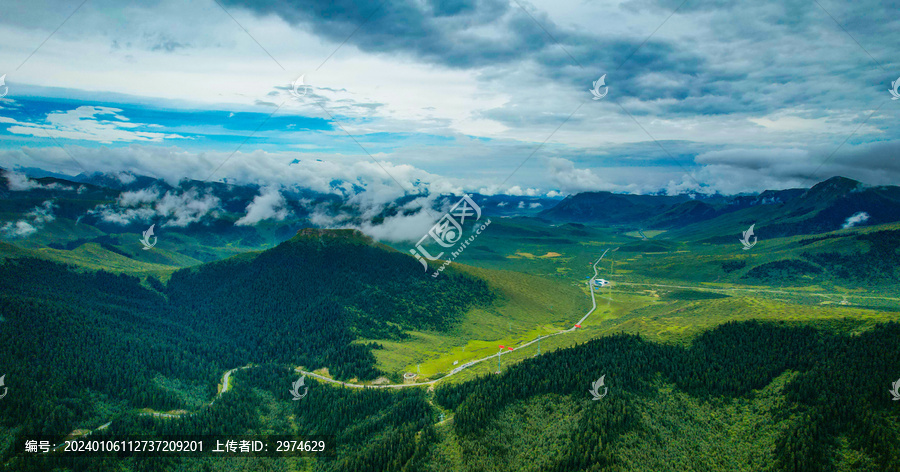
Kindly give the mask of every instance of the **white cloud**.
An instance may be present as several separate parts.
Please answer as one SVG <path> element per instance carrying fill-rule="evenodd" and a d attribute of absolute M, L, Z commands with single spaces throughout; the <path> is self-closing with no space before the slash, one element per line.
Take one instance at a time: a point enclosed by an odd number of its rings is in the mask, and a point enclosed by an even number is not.
<path fill-rule="evenodd" d="M 162 227 L 185 227 L 189 224 L 199 222 L 207 215 L 216 216 L 220 206 L 220 200 L 212 194 L 200 195 L 197 190 L 191 189 L 179 193 L 177 190 L 168 191 L 160 197 L 158 189 L 152 188 L 127 192 L 123 192 L 115 204 L 102 204 L 89 211 L 89 214 L 99 215 L 102 220 L 114 224 L 125 225 L 138 221 L 148 222 L 154 219 L 166 219 Z"/>
<path fill-rule="evenodd" d="M 20 220 L 15 222 L 8 222 L 3 225 L 0 230 L 4 235 L 11 238 L 24 237 L 36 232 L 37 230 L 34 226 L 23 220 Z"/>
<path fill-rule="evenodd" d="M 900 177 L 900 161 L 891 158 L 900 152 L 900 141 L 857 145 L 845 144 L 838 153 L 833 146 L 770 148 L 758 148 L 740 147 L 701 153 L 693 160 L 700 166 L 694 168 L 691 173 L 695 180 L 705 183 L 705 192 L 717 191 L 726 195 L 749 192 L 758 192 L 769 189 L 805 188 L 834 176 L 843 176 L 874 185 L 894 185 Z M 692 179 L 679 184 L 681 188 L 697 187 Z"/>
<path fill-rule="evenodd" d="M 846 220 L 842 227 L 844 229 L 851 228 L 866 221 L 871 217 L 865 212 L 857 212 L 850 217 Z"/>
<path fill-rule="evenodd" d="M 431 209 L 438 195 L 430 195 L 416 198 L 399 207 L 396 214 L 385 218 L 378 224 L 372 223 L 373 217 L 384 211 L 385 207 L 374 203 L 357 207 L 362 216 L 360 221 L 355 221 L 350 214 L 342 213 L 335 215 L 329 214 L 324 207 L 314 208 L 310 216 L 310 221 L 317 226 L 332 229 L 357 229 L 378 240 L 397 242 L 418 241 L 433 226 L 447 208 L 440 211 Z M 449 207 L 449 203 L 445 202 L 445 207 Z"/>
<path fill-rule="evenodd" d="M 426 193 L 460 195 L 467 191 L 473 191 L 482 183 L 472 179 L 452 179 L 428 172 L 409 164 L 396 164 L 375 153 L 376 163 L 368 157 L 338 156 L 323 153 L 303 154 L 296 152 L 273 152 L 257 151 L 250 153 L 236 152 L 230 159 L 231 152 L 188 152 L 174 147 L 162 148 L 134 144 L 126 148 L 97 148 L 74 146 L 67 147 L 84 164 L 89 166 L 87 172 L 117 173 L 126 168 L 131 173 L 159 178 L 174 186 L 184 179 L 206 180 L 212 170 L 222 165 L 210 180 L 227 179 L 228 183 L 276 185 L 293 188 L 300 186 L 314 191 L 344 196 L 352 203 L 368 207 L 391 202 L 406 194 Z M 61 148 L 53 147 L 35 149 L 26 147 L 14 150 L 0 150 L 0 165 L 7 163 L 64 173 L 75 174 L 83 172 Z"/>
<path fill-rule="evenodd" d="M 400 214 L 385 218 L 379 225 L 374 225 L 368 220 L 357 226 L 360 230 L 376 239 L 393 242 L 416 241 L 426 234 L 428 230 L 432 227 L 440 216 L 441 214 L 427 209 L 424 209 L 410 215 L 406 215 Z"/>
<path fill-rule="evenodd" d="M 511 196 L 537 196 L 540 194 L 540 190 L 535 188 L 528 188 L 524 190 L 519 186 L 517 185 L 509 188 L 505 193 Z"/>
<path fill-rule="evenodd" d="M 0 233 L 3 233 L 6 237 L 15 238 L 28 236 L 36 232 L 43 227 L 45 223 L 51 222 L 55 220 L 55 216 L 53 210 L 55 206 L 52 201 L 43 201 L 41 206 L 36 207 L 25 214 L 25 219 L 20 220 L 13 222 L 7 222 L 0 227 Z"/>
<path fill-rule="evenodd" d="M 529 206 L 530 209 L 541 208 L 543 205 L 540 203 L 534 202 L 536 203 L 530 203 Z"/>
<path fill-rule="evenodd" d="M 263 220 L 270 219 L 280 221 L 285 219 L 289 215 L 289 211 L 285 206 L 286 202 L 277 185 L 262 188 L 259 195 L 255 197 L 251 203 L 247 206 L 245 215 L 234 223 L 240 226 L 253 225 Z"/>
<path fill-rule="evenodd" d="M 26 191 L 34 189 L 57 190 L 69 191 L 76 190 L 74 187 L 54 182 L 49 184 L 42 184 L 36 180 L 30 179 L 25 175 L 8 169 L 4 174 L 8 182 L 8 188 L 12 191 Z"/>
<path fill-rule="evenodd" d="M 32 189 L 41 187 L 40 183 L 32 180 L 23 174 L 9 170 L 7 170 L 4 175 L 8 182 L 8 188 L 12 191 L 26 191 Z"/>
<path fill-rule="evenodd" d="M 120 172 L 115 174 L 118 179 L 121 183 L 126 185 L 131 183 L 135 181 L 136 177 L 132 173 L 126 172 Z"/>
<path fill-rule="evenodd" d="M 748 169 L 767 169 L 786 162 L 805 162 L 809 160 L 809 154 L 806 150 L 795 148 L 773 148 L 767 149 L 734 148 L 725 150 L 707 152 L 699 155 L 694 159 L 697 164 L 738 166 Z"/>
<path fill-rule="evenodd" d="M 46 124 L 41 124 L 11 120 L 15 123 L 6 130 L 11 133 L 46 138 L 50 135 L 57 139 L 69 139 L 95 141 L 107 144 L 115 142 L 150 141 L 160 142 L 164 139 L 184 138 L 184 136 L 168 133 L 160 133 L 134 130 L 135 128 L 146 127 L 151 125 L 130 122 L 127 117 L 117 114 L 123 110 L 115 108 L 98 106 L 81 106 L 73 110 L 49 112 L 45 118 Z M 103 119 L 97 118 L 106 116 L 111 119 Z"/>
<path fill-rule="evenodd" d="M 213 195 L 209 194 L 200 196 L 196 190 L 191 189 L 181 194 L 174 194 L 168 191 L 155 206 L 157 213 L 162 217 L 171 218 L 163 224 L 164 227 L 169 226 L 184 227 L 191 223 L 199 222 L 204 217 L 220 207 L 220 200 Z"/>
<path fill-rule="evenodd" d="M 613 191 L 620 192 L 631 191 L 633 192 L 638 190 L 637 186 L 633 185 L 618 185 L 607 181 L 599 176 L 591 169 L 584 168 L 580 169 L 576 168 L 575 163 L 567 159 L 561 158 L 549 158 L 547 161 L 550 181 L 560 188 L 561 191 L 567 193 L 576 193 L 590 191 Z"/>
<path fill-rule="evenodd" d="M 105 205 L 101 205 L 89 211 L 88 214 L 98 214 L 103 221 L 121 225 L 126 225 L 136 221 L 148 221 L 156 216 L 156 212 L 153 208 L 119 209 L 111 208 Z"/>
<path fill-rule="evenodd" d="M 164 100 L 176 107 L 223 110 L 229 116 L 250 109 L 254 101 L 287 84 L 303 72 L 314 93 L 338 109 L 349 132 L 395 131 L 452 136 L 460 134 L 490 138 L 494 150 L 511 141 L 536 145 L 588 96 L 591 78 L 579 72 L 557 46 L 507 60 L 500 56 L 486 66 L 458 55 L 456 65 L 447 67 L 446 53 L 430 57 L 389 49 L 388 44 L 411 44 L 407 41 L 355 45 L 351 40 L 317 73 L 304 70 L 333 52 L 337 44 L 302 24 L 291 25 L 275 14 L 256 14 L 240 6 L 228 10 L 288 71 L 284 71 L 243 34 L 234 34 L 234 21 L 225 15 L 209 15 L 205 5 L 166 0 L 115 5 L 116 28 L 109 27 L 110 5 L 88 2 L 75 18 L 82 27 L 59 30 L 65 40 L 49 41 L 10 81 L 61 96 L 73 91 L 87 95 L 114 92 L 156 105 Z M 830 32 L 817 15 L 786 16 L 783 4 L 722 2 L 715 6 L 682 11 L 654 35 L 654 47 L 643 50 L 659 68 L 627 68 L 608 76 L 611 90 L 636 117 L 639 127 L 608 100 L 578 110 L 543 149 L 558 144 L 584 151 L 606 143 L 646 144 L 646 149 L 657 150 L 642 128 L 661 141 L 701 142 L 706 150 L 724 145 L 751 147 L 761 142 L 787 149 L 809 142 L 840 143 L 885 95 L 888 85 L 878 70 L 859 71 L 859 47 Z M 579 58 L 589 49 L 603 57 L 630 43 L 637 45 L 670 14 L 654 2 L 566 2 L 536 0 L 533 12 Z M 53 31 L 52 17 L 63 3 L 39 0 L 11 6 L 6 19 L 0 19 L 6 41 L 0 56 L 7 64 L 22 60 Z M 120 114 L 103 107 L 81 107 L 83 117 L 55 111 L 50 118 L 69 137 L 110 143 L 159 139 L 160 134 L 139 135 Z M 684 188 L 680 176 L 667 175 L 645 185 L 645 167 L 631 166 L 630 180 L 578 161 L 577 169 L 554 176 L 567 185 L 561 192 L 593 190 L 636 191 Z M 789 175 L 757 181 L 758 174 L 736 175 L 727 167 L 709 169 L 714 182 L 697 179 L 724 192 L 790 186 L 801 180 Z M 891 23 L 859 23 L 851 31 L 863 44 L 883 38 Z M 863 124 L 853 139 L 862 139 L 888 129 L 891 117 L 882 111 Z M 313 102 L 289 101 L 280 112 L 322 116 Z M 509 33 L 499 21 L 474 29 L 477 34 L 500 41 Z M 872 4 L 844 1 L 835 17 L 854 18 Z M 516 177 L 533 176 L 521 188 L 543 185 L 541 171 L 525 167 Z M 41 125 L 17 123 L 16 131 L 43 138 Z M 473 30 L 462 28 L 443 39 L 466 41 Z M 599 14 L 608 20 L 602 32 L 594 32 L 589 25 Z M 521 20 L 521 10 L 496 6 L 497 11 Z M 394 155 L 377 155 L 379 162 L 410 163 Z M 475 158 L 456 166 L 467 171 L 482 162 Z M 873 175 L 891 164 L 885 157 L 872 170 Z M 461 187 L 471 184 L 462 177 L 449 185 Z M 418 165 L 435 174 L 442 170 Z M 200 173 L 179 176 L 206 177 Z M 224 171 L 223 176 L 243 175 Z"/>
<path fill-rule="evenodd" d="M 44 201 L 41 206 L 35 208 L 29 212 L 25 216 L 31 218 L 34 223 L 41 225 L 45 223 L 55 221 L 55 216 L 53 210 L 55 206 L 52 201 Z"/>
<path fill-rule="evenodd" d="M 118 202 L 119 206 L 124 207 L 136 207 L 146 203 L 151 203 L 159 199 L 159 190 L 155 188 L 148 188 L 146 189 L 141 189 L 134 191 L 129 191 L 123 192 L 119 195 Z"/>

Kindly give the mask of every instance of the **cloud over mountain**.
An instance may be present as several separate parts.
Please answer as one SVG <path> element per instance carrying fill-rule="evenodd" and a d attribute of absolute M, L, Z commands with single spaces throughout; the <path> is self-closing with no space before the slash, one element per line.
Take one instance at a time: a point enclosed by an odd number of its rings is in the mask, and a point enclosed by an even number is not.
<path fill-rule="evenodd" d="M 290 214 L 289 210 L 285 207 L 286 201 L 277 186 L 270 186 L 262 189 L 259 195 L 255 197 L 251 203 L 247 206 L 246 214 L 235 222 L 236 225 L 253 225 L 264 220 L 274 220 L 278 221 L 283 220 Z"/>

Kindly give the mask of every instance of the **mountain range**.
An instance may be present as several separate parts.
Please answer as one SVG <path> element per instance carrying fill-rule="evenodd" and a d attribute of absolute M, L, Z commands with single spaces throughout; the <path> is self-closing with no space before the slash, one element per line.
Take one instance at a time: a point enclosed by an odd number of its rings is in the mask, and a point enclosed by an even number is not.
<path fill-rule="evenodd" d="M 631 195 L 606 192 L 587 192 L 567 197 L 555 206 L 541 212 L 538 217 L 553 221 L 670 230 L 677 235 L 729 233 L 733 234 L 736 227 L 745 227 L 754 224 L 758 230 L 764 230 L 768 237 L 777 237 L 835 231 L 845 226 L 874 225 L 900 221 L 900 186 L 869 186 L 857 181 L 842 177 L 833 177 L 808 189 L 767 190 L 757 195 L 743 195 L 728 197 L 718 195 L 710 197 L 681 195 L 677 196 Z"/>
<path fill-rule="evenodd" d="M 247 224 L 242 219 L 256 200 L 270 191 L 259 185 L 242 185 L 186 180 L 173 185 L 159 179 L 130 173 L 80 175 L 68 178 L 36 169 L 26 169 L 37 178 L 1 170 L 8 178 L 0 180 L 0 218 L 11 221 L 49 200 L 54 206 L 54 216 L 86 224 L 107 234 L 135 233 L 155 222 L 162 222 L 167 231 L 186 233 L 211 232 L 230 241 L 244 241 L 243 246 L 258 246 L 266 242 L 287 240 L 299 227 L 314 227 L 323 223 L 346 227 L 360 226 L 368 217 L 376 226 L 389 218 L 411 215 L 409 204 L 421 195 L 406 196 L 374 210 L 349 203 L 337 181 L 334 193 L 321 193 L 299 187 L 278 189 L 272 217 Z M 733 234 L 736 227 L 755 225 L 771 237 L 834 231 L 845 226 L 874 225 L 900 221 L 900 186 L 871 186 L 845 177 L 833 177 L 806 189 L 768 190 L 755 195 L 639 195 L 604 192 L 584 192 L 562 198 L 472 194 L 473 199 L 488 215 L 512 217 L 533 216 L 553 222 L 569 222 L 608 226 L 672 231 L 673 236 L 705 235 L 713 241 L 718 235 Z M 436 214 L 456 197 L 450 195 L 432 197 L 426 204 Z M 155 212 L 148 209 L 148 204 L 165 199 L 171 208 Z M 202 208 L 190 199 L 203 202 L 209 208 Z"/>

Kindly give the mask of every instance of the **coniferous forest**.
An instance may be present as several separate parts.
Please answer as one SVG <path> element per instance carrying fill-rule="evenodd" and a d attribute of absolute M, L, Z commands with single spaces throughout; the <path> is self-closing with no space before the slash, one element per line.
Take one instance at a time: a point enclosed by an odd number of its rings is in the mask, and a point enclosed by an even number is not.
<path fill-rule="evenodd" d="M 335 378 L 371 379 L 378 375 L 369 346 L 351 342 L 361 335 L 403 336 L 403 329 L 448 326 L 470 306 L 489 304 L 493 297 L 482 280 L 449 271 L 435 284 L 411 258 L 373 246 L 358 234 L 338 232 L 338 246 L 319 237 L 297 238 L 257 257 L 234 260 L 176 272 L 166 284 L 150 276 L 145 283 L 133 276 L 79 270 L 72 266 L 32 258 L 10 259 L 0 265 L 0 352 L 8 385 L 14 382 L 17 394 L 0 403 L 0 419 L 13 438 L 29 434 L 63 436 L 80 427 L 92 428 L 106 422 L 110 411 L 147 408 L 163 412 L 206 404 L 214 395 L 222 372 L 241 365 L 271 363 L 315 369 L 326 366 Z M 206 422 L 208 428 L 241 428 L 246 425 L 232 417 Z M 195 398 L 182 398 L 159 385 L 167 383 L 190 386 Z M 231 396 L 226 395 L 210 414 L 221 415 Z M 431 291 L 415 290 L 416 284 L 429 284 Z M 447 293 L 435 298 L 435 285 Z"/>
<path fill-rule="evenodd" d="M 743 322 L 724 325 L 702 335 L 690 348 L 656 344 L 631 335 L 618 335 L 547 354 L 510 367 L 505 373 L 435 390 L 433 403 L 455 414 L 451 431 L 436 432 L 437 413 L 424 389 L 396 390 L 334 388 L 311 382 L 318 394 L 303 402 L 292 402 L 284 387 L 292 379 L 290 370 L 272 364 L 243 372 L 232 394 L 194 416 L 166 421 L 132 415 L 121 416 L 98 438 L 129 434 L 323 434 L 333 436 L 340 452 L 336 457 L 320 458 L 316 470 L 353 471 L 434 471 L 448 433 L 464 444 L 494 445 L 465 453 L 502 454 L 493 440 L 499 414 L 523 402 L 536 402 L 539 409 L 552 409 L 556 403 L 570 403 L 580 414 L 573 431 L 559 440 L 565 447 L 552 451 L 552 464 L 541 470 L 564 471 L 620 470 L 617 459 L 625 436 L 652 435 L 642 420 L 644 402 L 655 399 L 658 385 L 667 384 L 702 402 L 733 402 L 750 397 L 783 374 L 792 374 L 784 389 L 785 402 L 769 419 L 781 425 L 768 471 L 813 471 L 836 470 L 836 452 L 841 442 L 867 458 L 863 470 L 896 471 L 900 462 L 900 419 L 880 381 L 898 368 L 895 348 L 900 339 L 900 324 L 890 323 L 855 337 L 806 327 L 777 323 Z M 228 470 L 212 459 L 132 458 L 113 463 L 103 458 L 57 459 L 16 462 L 16 470 L 47 470 L 52 467 L 93 470 Z M 610 393 L 600 401 L 592 401 L 586 391 L 599 372 L 605 373 Z M 291 470 L 292 459 L 259 459 L 249 470 Z M 691 450 L 677 451 L 689 459 Z"/>
<path fill-rule="evenodd" d="M 355 343 L 356 338 L 403 339 L 408 329 L 450 329 L 469 308 L 490 306 L 496 299 L 486 281 L 451 269 L 435 282 L 411 258 L 385 249 L 352 232 L 304 233 L 269 251 L 177 271 L 167 280 L 90 271 L 35 258 L 7 259 L 0 267 L 0 353 L 9 385 L 14 379 L 17 394 L 0 401 L 0 420 L 5 431 L 0 459 L 8 470 L 177 471 L 280 470 L 360 471 L 539 470 L 555 472 L 641 470 L 654 463 L 644 450 L 663 455 L 672 468 L 738 470 L 806 471 L 839 470 L 900 471 L 900 416 L 884 382 L 900 370 L 900 324 L 888 322 L 863 329 L 853 320 L 822 323 L 733 321 L 703 332 L 686 344 L 653 342 L 632 333 L 606 336 L 512 364 L 501 373 L 427 388 L 396 389 L 348 388 L 306 378 L 315 395 L 295 402 L 286 388 L 297 378 L 293 367 L 327 368 L 336 379 L 370 379 L 380 375 L 369 344 Z M 35 433 L 61 438 L 78 429 L 95 429 L 92 438 L 117 438 L 133 435 L 325 435 L 333 440 L 337 454 L 319 458 L 22 457 L 10 446 Z M 756 425 L 731 441 L 756 441 L 746 457 L 734 458 L 704 437 L 734 408 L 744 412 L 734 416 Z M 251 365 L 233 374 L 233 388 L 218 398 L 216 386 L 225 370 Z M 595 401 L 587 390 L 603 374 L 609 394 Z M 151 410 L 192 412 L 167 418 L 145 414 Z M 431 291 L 416 289 L 427 282 Z"/>

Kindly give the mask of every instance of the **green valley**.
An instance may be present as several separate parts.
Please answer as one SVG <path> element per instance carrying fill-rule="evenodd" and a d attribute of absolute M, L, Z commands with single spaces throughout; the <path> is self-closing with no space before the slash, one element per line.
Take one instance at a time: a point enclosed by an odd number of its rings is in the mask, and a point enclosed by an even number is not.
<path fill-rule="evenodd" d="M 60 218 L 47 224 L 40 237 L 0 243 L 0 356 L 11 395 L 1 402 L 0 460 L 10 470 L 220 471 L 243 470 L 312 471 L 739 471 L 896 470 L 900 460 L 900 418 L 888 390 L 900 367 L 894 348 L 900 344 L 900 293 L 895 282 L 900 268 L 900 221 L 802 234 L 768 234 L 766 225 L 756 225 L 757 241 L 747 250 L 738 234 L 699 231 L 707 219 L 655 230 L 626 225 L 550 221 L 544 216 L 499 217 L 437 278 L 429 274 L 402 243 L 384 244 L 355 229 L 301 229 L 292 236 L 268 239 L 285 229 L 257 228 L 212 237 L 201 227 L 160 234 L 159 245 L 143 250 L 140 235 Z M 138 435 L 323 435 L 335 441 L 335 456 L 254 459 L 27 456 L 12 446 L 38 434 L 56 438 L 113 439 Z M 289 388 L 300 375 L 307 390 L 299 400 Z M 600 399 L 588 391 L 602 377 L 606 391 Z"/>

